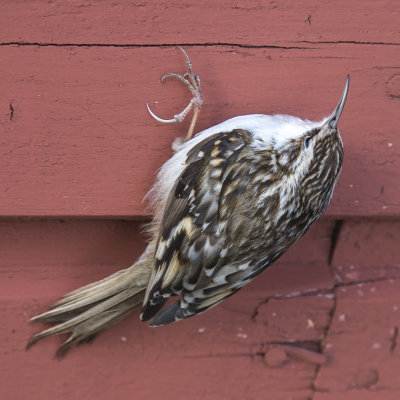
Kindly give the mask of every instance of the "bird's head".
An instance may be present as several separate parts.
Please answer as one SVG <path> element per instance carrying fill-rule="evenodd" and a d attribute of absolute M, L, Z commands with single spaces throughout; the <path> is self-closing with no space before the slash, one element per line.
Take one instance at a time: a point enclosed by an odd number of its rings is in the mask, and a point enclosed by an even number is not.
<path fill-rule="evenodd" d="M 338 104 L 330 116 L 319 122 L 312 122 L 293 117 L 288 122 L 286 127 L 280 126 L 283 132 L 272 141 L 273 151 L 276 157 L 277 167 L 285 170 L 290 174 L 300 175 L 305 179 L 315 179 L 328 178 L 335 179 L 340 171 L 343 154 L 343 148 L 341 138 L 337 126 L 341 114 L 346 100 L 349 84 L 349 77 L 347 76 L 345 87 L 342 95 Z"/>

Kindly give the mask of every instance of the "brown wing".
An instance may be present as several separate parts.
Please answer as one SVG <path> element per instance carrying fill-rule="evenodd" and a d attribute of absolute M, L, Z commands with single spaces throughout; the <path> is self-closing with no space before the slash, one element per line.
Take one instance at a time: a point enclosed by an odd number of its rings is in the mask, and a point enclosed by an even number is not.
<path fill-rule="evenodd" d="M 196 145 L 188 153 L 185 168 L 169 196 L 164 214 L 155 254 L 155 264 L 147 290 L 141 317 L 142 321 L 150 319 L 161 309 L 168 297 L 172 295 L 182 295 L 181 300 L 163 311 L 150 323 L 154 325 L 162 325 L 195 314 L 212 306 L 237 290 L 226 287 L 220 287 L 220 283 L 211 282 L 211 276 L 215 274 L 215 270 L 225 266 L 220 265 L 220 252 L 224 248 L 226 240 L 221 233 L 226 222 L 221 220 L 219 213 L 220 199 L 225 180 L 232 175 L 230 169 L 250 140 L 249 132 L 242 130 L 234 130 L 213 135 Z M 203 295 L 200 302 L 194 295 L 200 289 Z M 207 296 L 207 290 L 211 291 Z"/>

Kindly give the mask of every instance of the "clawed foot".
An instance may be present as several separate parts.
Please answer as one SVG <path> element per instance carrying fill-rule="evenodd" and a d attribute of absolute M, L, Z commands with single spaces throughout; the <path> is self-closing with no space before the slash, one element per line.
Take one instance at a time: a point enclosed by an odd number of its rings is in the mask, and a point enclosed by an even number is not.
<path fill-rule="evenodd" d="M 175 73 L 167 73 L 162 76 L 161 83 L 164 83 L 164 80 L 169 77 L 176 79 L 186 85 L 192 94 L 193 98 L 185 109 L 180 113 L 176 115 L 171 119 L 161 119 L 153 113 L 147 103 L 147 108 L 151 116 L 158 121 L 162 123 L 171 123 L 182 122 L 193 107 L 193 116 L 186 138 L 189 139 L 192 137 L 195 125 L 202 105 L 204 101 L 202 95 L 200 83 L 200 78 L 198 74 L 193 73 L 192 69 L 192 65 L 188 56 L 184 49 L 180 47 L 178 47 L 183 53 L 186 59 L 188 70 L 183 76 Z"/>

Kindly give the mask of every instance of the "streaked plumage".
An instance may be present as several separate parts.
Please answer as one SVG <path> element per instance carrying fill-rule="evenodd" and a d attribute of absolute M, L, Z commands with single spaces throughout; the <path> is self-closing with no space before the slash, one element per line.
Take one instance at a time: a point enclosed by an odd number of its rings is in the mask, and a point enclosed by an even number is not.
<path fill-rule="evenodd" d="M 324 211 L 330 202 L 341 167 L 343 152 L 342 142 L 336 126 L 344 105 L 348 86 L 348 79 L 341 100 L 332 115 L 320 122 L 305 121 L 295 117 L 282 115 L 250 115 L 233 118 L 204 131 L 187 141 L 177 141 L 174 145 L 175 154 L 162 167 L 150 196 L 154 210 L 153 220 L 149 228 L 151 239 L 145 252 L 133 266 L 101 281 L 82 288 L 65 296 L 49 311 L 32 319 L 56 325 L 34 336 L 27 346 L 48 335 L 71 332 L 71 336 L 58 352 L 60 356 L 71 344 L 90 339 L 120 320 L 136 307 L 143 304 L 141 320 L 149 320 L 152 326 L 164 325 L 205 311 L 240 289 L 271 264 L 292 244 L 307 231 L 309 227 Z M 176 302 L 162 310 L 166 300 L 172 296 L 180 296 Z"/>

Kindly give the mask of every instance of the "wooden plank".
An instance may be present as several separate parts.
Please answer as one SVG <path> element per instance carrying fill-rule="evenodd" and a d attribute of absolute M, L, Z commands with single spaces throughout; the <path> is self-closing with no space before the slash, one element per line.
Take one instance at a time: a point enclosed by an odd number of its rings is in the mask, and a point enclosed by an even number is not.
<path fill-rule="evenodd" d="M 73 43 L 92 44 L 96 43 L 115 44 L 148 44 L 233 43 L 247 45 L 301 46 L 305 42 L 335 42 L 339 41 L 399 43 L 398 31 L 399 7 L 397 0 L 378 2 L 372 0 L 362 0 L 352 1 L 340 0 L 325 2 L 310 0 L 299 2 L 240 0 L 185 2 L 174 0 L 166 2 L 152 1 L 129 2 L 119 0 L 111 2 L 106 0 L 98 1 L 89 0 L 69 2 L 61 1 L 3 1 L 0 7 L 2 22 L 0 26 L 0 42 Z"/>
<path fill-rule="evenodd" d="M 266 392 L 273 400 L 301 400 L 312 396 L 312 383 L 315 373 L 315 365 L 294 357 L 286 356 L 279 366 L 272 358 L 273 341 L 295 342 L 301 340 L 319 341 L 329 316 L 333 300 L 316 296 L 266 301 L 269 296 L 292 294 L 296 291 L 308 293 L 315 288 L 330 288 L 334 284 L 326 261 L 332 224 L 328 221 L 320 221 L 275 265 L 238 293 L 206 313 L 179 323 L 156 329 L 139 321 L 139 314 L 135 312 L 113 328 L 96 339 L 92 345 L 84 345 L 74 349 L 60 362 L 51 359 L 62 338 L 54 336 L 25 352 L 24 347 L 29 336 L 42 326 L 28 324 L 29 317 L 44 310 L 67 291 L 105 276 L 129 264 L 139 255 L 145 243 L 139 235 L 140 223 L 129 221 L 74 219 L 64 220 L 16 219 L 0 220 L 0 311 L 3 322 L 0 326 L 0 353 L 2 354 L 0 396 L 1 400 L 24 399 L 73 399 L 78 392 L 85 398 L 108 399 L 116 397 L 146 399 L 222 399 L 264 399 Z M 314 320 L 314 328 L 309 325 L 309 319 Z M 178 385 L 177 377 L 185 383 Z M 254 318 L 254 311 L 258 308 L 258 314 Z"/>
<path fill-rule="evenodd" d="M 145 247 L 145 235 L 140 233 L 144 225 L 136 221 L 77 219 L 62 220 L 54 219 L 10 219 L 0 219 L 0 254 L 2 255 L 0 265 L 0 292 L 3 299 L 12 299 L 24 296 L 28 298 L 44 295 L 56 298 L 73 289 L 105 277 L 123 268 L 130 266 L 141 254 Z M 312 290 L 318 287 L 333 287 L 333 280 L 327 264 L 332 228 L 332 222 L 326 221 L 319 221 L 270 268 L 264 280 L 256 279 L 247 295 L 253 303 L 252 307 L 260 301 L 273 294 L 285 295 Z M 42 310 L 49 304 L 43 300 Z M 253 307 L 248 312 L 253 313 Z"/>
<path fill-rule="evenodd" d="M 319 400 L 350 400 L 356 395 L 371 400 L 379 393 L 386 400 L 398 398 L 397 374 L 399 363 L 398 339 L 396 333 L 400 303 L 399 292 L 400 279 L 390 279 L 390 269 L 385 276 L 379 275 L 380 281 L 356 284 L 360 276 L 343 282 L 339 279 L 335 283 L 326 260 L 331 246 L 332 221 L 320 221 L 273 266 L 240 292 L 203 314 L 179 323 L 156 329 L 140 322 L 137 311 L 90 344 L 73 349 L 62 362 L 55 362 L 51 357 L 62 338 L 49 338 L 25 353 L 24 346 L 30 334 L 39 330 L 39 325 L 28 325 L 28 318 L 41 311 L 67 291 L 111 273 L 127 265 L 140 254 L 144 246 L 139 222 L 83 219 L 10 219 L 0 219 L 0 311 L 3 322 L 0 326 L 0 351 L 2 355 L 0 397 L 6 400 L 28 397 L 33 400 L 47 398 L 73 399 L 78 391 L 87 398 L 108 399 L 116 395 L 125 398 L 134 393 L 137 398 L 187 398 L 230 399 L 261 399 L 270 398 L 279 400 L 315 398 Z M 347 257 L 360 258 L 360 269 L 371 264 L 368 258 L 358 257 L 364 246 L 370 246 L 369 258 L 377 260 L 385 243 L 379 241 L 379 248 L 371 245 L 371 232 L 395 234 L 397 228 L 396 223 L 375 221 L 368 224 L 349 225 L 343 239 L 352 242 L 357 235 L 361 245 L 344 248 Z M 322 364 L 288 350 L 290 344 L 298 346 L 312 345 Z M 395 266 L 396 258 L 391 256 L 384 263 Z M 185 385 L 177 385 L 176 376 L 185 381 Z M 387 252 L 396 244 L 388 241 Z"/>
<path fill-rule="evenodd" d="M 172 82 L 161 88 L 158 78 L 166 71 L 185 72 L 183 57 L 173 48 L 133 48 L 5 46 L 0 49 L 1 96 L 0 113 L 0 180 L 1 184 L 0 215 L 55 216 L 107 216 L 136 217 L 146 214 L 146 204 L 141 201 L 152 184 L 157 169 L 171 154 L 170 146 L 174 138 L 185 134 L 188 124 L 163 126 L 151 119 L 145 108 L 145 103 L 150 100 L 154 111 L 164 117 L 172 115 L 189 101 L 189 94 L 178 83 Z M 206 102 L 197 129 L 203 129 L 235 115 L 254 113 L 286 113 L 318 120 L 331 112 L 342 90 L 346 73 L 351 74 L 351 86 L 348 101 L 340 123 L 345 149 L 344 169 L 329 214 L 336 216 L 369 215 L 399 216 L 400 178 L 400 142 L 395 115 L 398 111 L 400 94 L 398 68 L 400 54 L 396 46 L 367 46 L 339 44 L 313 46 L 309 49 L 241 49 L 225 46 L 187 48 L 197 72 L 201 75 Z"/>

